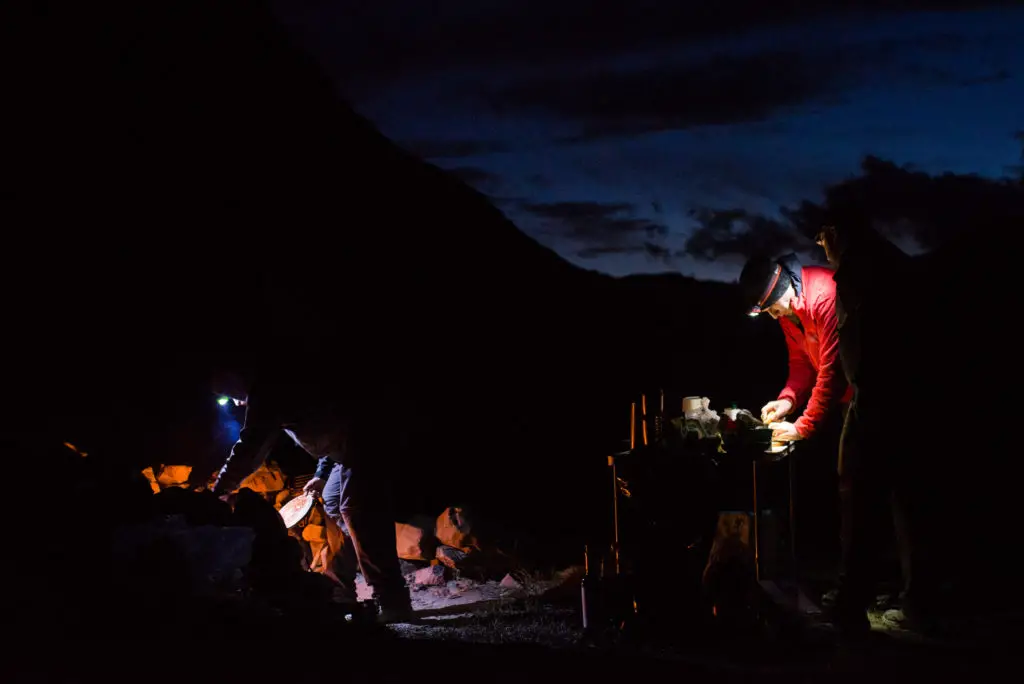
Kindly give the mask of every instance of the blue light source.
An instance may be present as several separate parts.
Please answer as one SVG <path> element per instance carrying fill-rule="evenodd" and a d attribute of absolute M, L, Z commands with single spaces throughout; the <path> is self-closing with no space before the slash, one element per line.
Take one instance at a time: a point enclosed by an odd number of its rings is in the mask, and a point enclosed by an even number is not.
<path fill-rule="evenodd" d="M 244 405 L 245 402 L 233 398 L 227 395 L 222 395 L 217 397 L 216 402 L 219 407 L 227 410 L 222 410 L 216 411 L 217 417 L 217 423 L 219 435 L 218 439 L 223 441 L 227 444 L 234 444 L 239 438 L 241 427 L 242 427 L 235 415 L 235 408 Z"/>

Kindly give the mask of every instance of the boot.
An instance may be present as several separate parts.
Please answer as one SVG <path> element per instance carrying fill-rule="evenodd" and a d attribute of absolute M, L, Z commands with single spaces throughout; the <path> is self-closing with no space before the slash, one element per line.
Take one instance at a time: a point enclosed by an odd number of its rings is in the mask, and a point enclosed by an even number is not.
<path fill-rule="evenodd" d="M 924 636 L 934 637 L 942 634 L 943 630 L 936 611 L 924 608 L 912 601 L 904 601 L 902 607 L 885 611 L 882 616 L 882 623 L 889 628 L 909 631 Z"/>
<path fill-rule="evenodd" d="M 832 625 L 842 634 L 853 637 L 862 636 L 870 632 L 871 626 L 867 616 L 867 609 L 862 605 L 848 600 L 841 590 L 834 593 L 832 601 L 827 605 L 823 605 L 822 617 L 824 621 Z"/>
<path fill-rule="evenodd" d="M 408 591 L 403 588 L 403 590 L 376 595 L 375 600 L 378 607 L 376 622 L 381 624 L 409 623 L 414 621 L 414 613 Z"/>

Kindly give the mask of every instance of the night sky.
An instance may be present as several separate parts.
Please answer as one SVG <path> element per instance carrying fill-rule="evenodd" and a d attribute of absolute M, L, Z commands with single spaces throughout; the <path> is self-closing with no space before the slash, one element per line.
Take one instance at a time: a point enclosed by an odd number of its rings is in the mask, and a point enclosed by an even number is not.
<path fill-rule="evenodd" d="M 686 253 L 694 209 L 741 209 L 769 216 L 804 199 L 819 201 L 824 187 L 856 173 L 863 155 L 872 154 L 931 173 L 947 171 L 1001 177 L 1019 160 L 1020 146 L 1012 134 L 1024 127 L 1024 8 L 977 1 L 972 10 L 947 10 L 953 2 L 804 2 L 800 7 L 901 6 L 899 11 L 786 11 L 791 4 L 730 0 L 714 3 L 644 0 L 596 3 L 592 0 L 493 0 L 422 2 L 404 0 L 279 2 L 279 12 L 357 110 L 404 147 L 457 174 L 490 197 L 523 230 L 574 263 L 614 275 L 671 271 L 708 279 L 733 280 L 743 257 L 702 260 Z"/>

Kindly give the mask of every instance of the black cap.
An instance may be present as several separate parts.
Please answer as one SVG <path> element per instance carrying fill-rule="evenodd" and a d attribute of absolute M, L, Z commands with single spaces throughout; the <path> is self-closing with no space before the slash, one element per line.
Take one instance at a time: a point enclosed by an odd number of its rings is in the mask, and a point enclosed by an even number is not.
<path fill-rule="evenodd" d="M 748 315 L 755 316 L 761 313 L 777 301 L 790 285 L 790 278 L 787 272 L 778 261 L 765 256 L 757 256 L 750 259 L 744 267 L 739 280 L 741 291 Z"/>

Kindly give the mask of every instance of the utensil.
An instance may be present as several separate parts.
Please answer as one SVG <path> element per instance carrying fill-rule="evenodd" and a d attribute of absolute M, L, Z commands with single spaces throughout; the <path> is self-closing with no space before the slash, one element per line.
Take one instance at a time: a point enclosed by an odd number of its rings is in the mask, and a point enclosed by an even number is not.
<path fill-rule="evenodd" d="M 307 493 L 298 496 L 282 506 L 279 512 L 285 524 L 286 528 L 290 529 L 306 518 L 312 509 L 316 502 L 316 497 Z"/>

